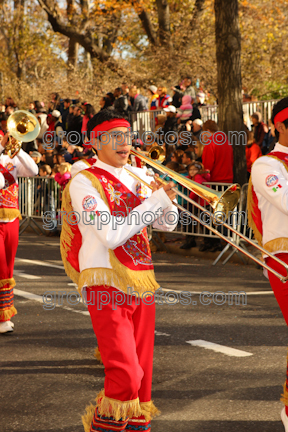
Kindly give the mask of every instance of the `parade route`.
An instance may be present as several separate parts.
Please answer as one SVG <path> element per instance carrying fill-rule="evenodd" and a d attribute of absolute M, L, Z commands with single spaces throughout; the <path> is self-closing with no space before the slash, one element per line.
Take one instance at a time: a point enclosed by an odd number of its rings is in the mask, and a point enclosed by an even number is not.
<path fill-rule="evenodd" d="M 154 253 L 153 257 L 157 279 L 164 293 L 189 291 L 195 304 L 157 304 L 152 397 L 155 404 L 163 413 L 152 422 L 152 432 L 284 432 L 280 417 L 282 405 L 279 401 L 286 373 L 287 329 L 281 313 L 267 280 L 256 267 L 232 264 L 212 266 L 203 253 L 203 259 L 159 253 Z M 103 387 L 104 379 L 104 368 L 92 355 L 97 344 L 87 309 L 83 302 L 71 307 L 63 295 L 63 304 L 58 304 L 51 310 L 44 308 L 43 295 L 48 292 L 58 293 L 75 291 L 75 286 L 65 273 L 60 254 L 58 237 L 49 238 L 24 233 L 20 238 L 15 267 L 15 303 L 18 313 L 13 320 L 15 324 L 15 332 L 0 335 L 0 354 L 1 388 L 0 404 L 1 432 L 83 432 L 81 417 L 86 407 Z M 201 304 L 199 298 L 202 291 L 217 292 L 239 291 L 247 293 L 247 304 Z"/>

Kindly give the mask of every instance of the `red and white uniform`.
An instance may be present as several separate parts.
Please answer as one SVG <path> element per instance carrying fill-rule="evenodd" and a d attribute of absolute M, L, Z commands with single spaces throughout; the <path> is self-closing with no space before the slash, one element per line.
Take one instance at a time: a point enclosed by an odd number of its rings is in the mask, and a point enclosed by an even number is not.
<path fill-rule="evenodd" d="M 38 167 L 30 156 L 21 149 L 17 156 L 12 159 L 8 156 L 3 154 L 4 149 L 0 143 L 0 237 L 0 255 L 1 259 L 0 272 L 0 322 L 9 321 L 17 312 L 13 304 L 13 287 L 15 283 L 13 276 L 14 263 L 18 245 L 19 233 L 19 218 L 21 218 L 18 205 L 18 184 L 17 180 L 18 176 L 36 176 L 38 173 Z"/>
<path fill-rule="evenodd" d="M 273 151 L 267 155 L 257 159 L 252 166 L 248 195 L 249 223 L 252 228 L 256 239 L 269 252 L 288 264 L 288 147 L 282 145 L 277 143 Z M 288 326 L 288 303 L 287 298 L 288 282 L 282 283 L 278 278 L 268 271 L 268 275 L 270 283 L 285 320 Z M 265 260 L 267 265 L 279 273 L 285 276 L 287 272 L 284 267 L 273 260 L 273 258 L 264 255 Z M 286 415 L 288 415 L 288 374 L 284 388 L 284 394 L 282 400 L 286 407 Z"/>
<path fill-rule="evenodd" d="M 129 430 L 150 431 L 150 419 L 158 412 L 151 400 L 155 315 L 154 290 L 159 287 L 155 279 L 146 227 L 152 222 L 149 216 L 145 222 L 145 214 L 159 215 L 153 226 L 170 232 L 177 226 L 178 212 L 162 188 L 153 193 L 144 187 L 127 172 L 125 168 L 133 172 L 150 184 L 153 178 L 146 176 L 146 170 L 129 166 L 116 168 L 98 160 L 93 166 L 78 173 L 70 182 L 64 191 L 63 200 L 63 209 L 68 213 L 72 210 L 81 216 L 77 225 L 63 224 L 61 236 L 61 254 L 68 275 L 78 284 L 79 290 L 86 289 L 88 302 L 97 299 L 88 307 L 103 362 L 105 367 L 105 379 L 104 390 L 97 395 L 97 409 L 90 411 L 84 419 L 85 430 L 118 431 Z M 112 298 L 121 295 L 122 300 L 113 309 L 113 301 L 107 301 L 100 306 L 99 297 L 108 295 Z M 110 218 L 98 226 L 98 222 L 102 214 L 110 215 Z M 95 223 L 88 223 L 90 213 L 94 211 Z M 124 213 L 121 222 L 117 223 L 117 215 L 120 211 Z M 140 296 L 145 292 L 147 296 L 147 302 L 143 301 Z M 129 294 L 128 288 L 135 292 L 135 296 Z"/>

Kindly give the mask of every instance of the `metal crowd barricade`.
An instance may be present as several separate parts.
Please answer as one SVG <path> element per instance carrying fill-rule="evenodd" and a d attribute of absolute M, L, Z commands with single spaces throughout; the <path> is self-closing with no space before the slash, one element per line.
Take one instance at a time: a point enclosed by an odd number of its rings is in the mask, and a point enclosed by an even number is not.
<path fill-rule="evenodd" d="M 133 132 L 138 132 L 140 140 L 141 138 L 142 140 L 143 133 L 151 131 L 154 132 L 156 124 L 156 118 L 158 115 L 163 113 L 163 110 L 151 110 L 151 111 L 129 112 L 129 120 Z"/>
<path fill-rule="evenodd" d="M 18 177 L 19 187 L 19 208 L 23 219 L 20 225 L 20 235 L 30 226 L 39 235 L 39 231 L 45 234 L 45 232 L 42 227 L 42 222 L 45 217 L 45 213 L 50 215 L 50 218 L 55 220 L 53 230 L 57 228 L 57 221 L 56 216 L 61 209 L 61 189 L 59 185 L 53 178 L 37 177 L 28 178 L 24 177 Z"/>
<path fill-rule="evenodd" d="M 201 237 L 212 238 L 218 238 L 218 236 L 210 231 L 208 227 L 215 227 L 215 222 L 213 225 L 213 211 L 203 200 L 202 206 L 207 209 L 207 213 L 203 212 L 195 206 L 189 203 L 183 198 L 178 196 L 178 203 L 180 204 L 204 222 L 205 225 L 200 224 L 189 215 L 185 216 L 183 213 L 179 211 L 179 221 L 177 227 L 171 234 L 178 234 Z M 239 202 L 233 211 L 229 213 L 227 220 L 225 222 L 239 232 L 240 232 L 247 236 L 251 239 L 253 236 L 252 230 L 247 226 L 247 196 L 248 184 L 245 184 L 242 188 Z M 245 241 L 240 238 L 236 234 L 231 232 L 219 222 L 217 228 L 219 232 L 230 239 L 235 244 L 240 245 L 245 248 Z M 213 266 L 217 264 L 225 253 L 231 248 L 232 250 L 229 256 L 223 261 L 223 265 L 227 263 L 234 254 L 237 253 L 241 260 L 245 263 L 242 254 L 235 248 L 234 248 L 228 243 L 219 254 L 213 263 Z M 202 184 L 209 187 L 218 192 L 223 192 L 232 184 L 224 183 L 215 183 L 208 182 Z M 178 189 L 188 197 L 191 192 L 184 187 L 178 185 Z M 161 230 L 152 229 L 156 232 Z"/>

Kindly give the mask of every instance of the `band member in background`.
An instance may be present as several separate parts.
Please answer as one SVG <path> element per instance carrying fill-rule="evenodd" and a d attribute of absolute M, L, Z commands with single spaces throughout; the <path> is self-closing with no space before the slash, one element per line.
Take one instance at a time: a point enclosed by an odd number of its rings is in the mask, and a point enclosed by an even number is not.
<path fill-rule="evenodd" d="M 288 263 L 288 98 L 286 97 L 277 103 L 273 109 L 272 120 L 275 127 L 275 133 L 278 140 L 273 151 L 265 156 L 258 158 L 252 166 L 248 195 L 248 209 L 249 223 L 253 230 L 256 240 L 268 251 L 273 254 L 286 263 Z M 269 281 L 286 322 L 288 325 L 288 303 L 287 298 L 288 282 L 283 283 L 274 275 L 270 272 L 268 272 Z M 282 400 L 285 406 L 281 413 L 281 418 L 285 428 L 285 432 L 288 432 L 288 373 L 287 375 Z M 281 274 L 286 275 L 286 271 L 282 265 L 278 263 L 272 258 L 266 255 L 265 260 L 270 267 Z"/>
<path fill-rule="evenodd" d="M 21 149 L 17 155 L 12 159 L 3 153 L 6 146 L 9 142 L 9 136 L 7 133 L 4 137 L 0 136 L 1 139 L 0 144 L 0 187 L 1 185 L 1 178 L 5 180 L 4 186 L 0 191 L 0 255 L 1 259 L 0 270 L 0 333 L 13 332 L 14 325 L 11 319 L 17 312 L 14 306 L 13 297 L 14 299 L 13 288 L 15 285 L 15 281 L 13 277 L 14 263 L 18 245 L 19 233 L 19 220 L 21 216 L 19 209 L 18 198 L 18 186 L 17 177 L 21 176 L 28 177 L 38 175 L 38 167 L 32 158 Z M 13 143 L 15 138 L 11 138 Z"/>
<path fill-rule="evenodd" d="M 81 171 L 72 179 L 64 190 L 62 211 L 75 212 L 81 214 L 79 222 L 74 225 L 64 220 L 61 236 L 61 253 L 66 272 L 78 286 L 80 291 L 85 290 L 92 323 L 105 368 L 105 378 L 104 389 L 96 397 L 96 407 L 91 404 L 83 418 L 84 432 L 101 431 L 151 431 L 150 420 L 158 411 L 151 400 L 155 315 L 154 291 L 159 287 L 155 278 L 146 227 L 154 220 L 153 226 L 165 230 L 172 230 L 177 226 L 178 213 L 171 201 L 175 199 L 175 194 L 171 189 L 174 185 L 173 181 L 163 187 L 151 180 L 143 169 L 127 165 L 131 145 L 127 137 L 116 143 L 113 134 L 128 134 L 129 123 L 117 113 L 109 110 L 101 110 L 90 122 L 90 130 L 96 135 L 92 146 L 97 148 L 98 159 L 92 167 Z M 152 194 L 137 180 L 130 176 L 125 167 L 153 186 Z M 112 300 L 118 298 L 117 304 Z M 108 217 L 105 223 L 103 217 Z"/>

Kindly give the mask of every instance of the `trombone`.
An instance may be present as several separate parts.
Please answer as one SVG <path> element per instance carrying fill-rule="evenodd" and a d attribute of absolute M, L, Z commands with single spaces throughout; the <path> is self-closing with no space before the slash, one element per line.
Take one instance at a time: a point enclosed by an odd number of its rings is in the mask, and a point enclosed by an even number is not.
<path fill-rule="evenodd" d="M 166 176 L 168 176 L 189 190 L 193 192 L 210 204 L 214 211 L 215 220 L 232 232 L 260 251 L 264 254 L 272 258 L 286 269 L 287 275 L 283 276 L 256 257 L 219 232 L 213 227 L 209 226 L 195 215 L 186 209 L 182 205 L 172 202 L 177 208 L 189 214 L 192 218 L 215 234 L 258 264 L 276 276 L 284 283 L 288 280 L 288 265 L 284 262 L 266 250 L 261 246 L 256 244 L 251 240 L 225 222 L 228 215 L 236 206 L 239 200 L 240 194 L 240 186 L 237 184 L 232 185 L 223 193 L 219 193 L 182 176 L 158 162 L 149 158 L 136 150 L 131 148 L 130 152 Z M 191 199 L 177 189 L 172 188 L 178 195 L 198 208 L 203 212 L 208 213 L 207 209 Z M 128 173 L 149 188 L 153 189 L 151 185 L 143 180 L 131 171 L 127 169 Z M 162 179 L 156 178 L 163 184 L 169 183 Z"/>

